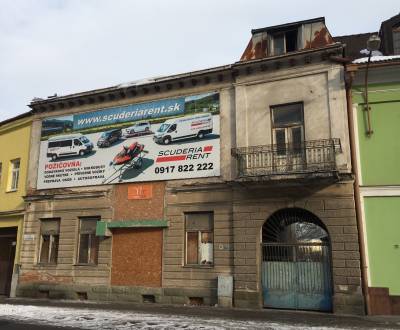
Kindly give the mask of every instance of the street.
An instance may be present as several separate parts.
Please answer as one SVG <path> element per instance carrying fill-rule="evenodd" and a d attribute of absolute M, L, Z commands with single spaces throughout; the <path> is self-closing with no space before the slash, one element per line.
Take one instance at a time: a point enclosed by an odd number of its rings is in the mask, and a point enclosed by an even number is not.
<path fill-rule="evenodd" d="M 59 302 L 27 300 L 22 301 L 10 300 L 0 306 L 0 329 L 58 329 L 62 328 L 75 329 L 120 329 L 124 330 L 129 329 L 217 329 L 282 329 L 286 330 L 307 329 L 400 329 L 400 323 L 398 318 L 374 318 L 347 316 L 339 316 L 330 314 L 265 310 L 254 311 L 246 310 L 224 309 L 209 307 L 198 307 L 154 305 L 145 305 L 110 303 L 91 303 Z"/>

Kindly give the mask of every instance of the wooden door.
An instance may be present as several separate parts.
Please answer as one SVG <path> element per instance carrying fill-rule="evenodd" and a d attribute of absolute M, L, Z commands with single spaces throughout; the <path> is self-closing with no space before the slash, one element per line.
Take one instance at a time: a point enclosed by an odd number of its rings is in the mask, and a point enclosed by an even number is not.
<path fill-rule="evenodd" d="M 15 256 L 17 231 L 16 229 L 8 229 L 0 229 L 0 295 L 4 295 L 9 296 Z"/>

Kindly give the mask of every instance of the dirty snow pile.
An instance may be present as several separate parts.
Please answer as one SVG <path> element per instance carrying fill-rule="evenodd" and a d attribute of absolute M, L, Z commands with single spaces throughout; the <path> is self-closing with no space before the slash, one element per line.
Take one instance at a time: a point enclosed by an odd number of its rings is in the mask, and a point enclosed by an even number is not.
<path fill-rule="evenodd" d="M 392 56 L 372 56 L 370 60 L 372 62 L 382 62 L 387 61 L 400 60 L 400 55 L 396 55 Z M 368 57 L 362 57 L 364 58 L 360 58 L 353 61 L 352 63 L 359 64 L 367 63 L 368 61 Z"/>
<path fill-rule="evenodd" d="M 0 307 L 0 319 L 14 320 L 14 321 L 63 327 L 71 327 L 83 329 L 94 329 L 98 330 L 113 329 L 183 329 L 190 330 L 199 329 L 208 330 L 213 329 L 217 330 L 228 329 L 272 329 L 290 330 L 303 329 L 308 329 L 313 330 L 322 329 L 319 327 L 303 327 L 267 322 L 243 321 L 221 319 L 213 318 L 213 319 L 172 315 L 162 315 L 143 313 L 112 311 L 103 310 L 51 307 L 16 305 L 2 304 Z"/>

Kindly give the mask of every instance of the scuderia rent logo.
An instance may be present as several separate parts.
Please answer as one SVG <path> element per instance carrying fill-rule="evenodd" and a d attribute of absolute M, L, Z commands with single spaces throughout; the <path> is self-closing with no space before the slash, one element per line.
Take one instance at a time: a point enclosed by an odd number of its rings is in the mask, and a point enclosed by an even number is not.
<path fill-rule="evenodd" d="M 210 145 L 202 147 L 178 148 L 174 149 L 160 150 L 157 157 L 156 162 L 167 162 L 174 161 L 191 160 L 195 160 L 208 159 L 212 152 L 213 146 Z"/>

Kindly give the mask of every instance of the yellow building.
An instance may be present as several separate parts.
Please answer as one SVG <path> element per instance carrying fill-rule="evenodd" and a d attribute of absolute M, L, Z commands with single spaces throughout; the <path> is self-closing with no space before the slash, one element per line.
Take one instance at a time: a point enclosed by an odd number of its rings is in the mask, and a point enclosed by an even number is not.
<path fill-rule="evenodd" d="M 0 263 L 1 267 L 0 272 L 0 295 L 14 295 L 18 272 L 19 257 L 22 240 L 22 236 L 24 215 L 24 202 L 23 197 L 26 193 L 26 187 L 29 152 L 31 129 L 31 115 L 29 112 L 13 118 L 0 122 Z"/>

